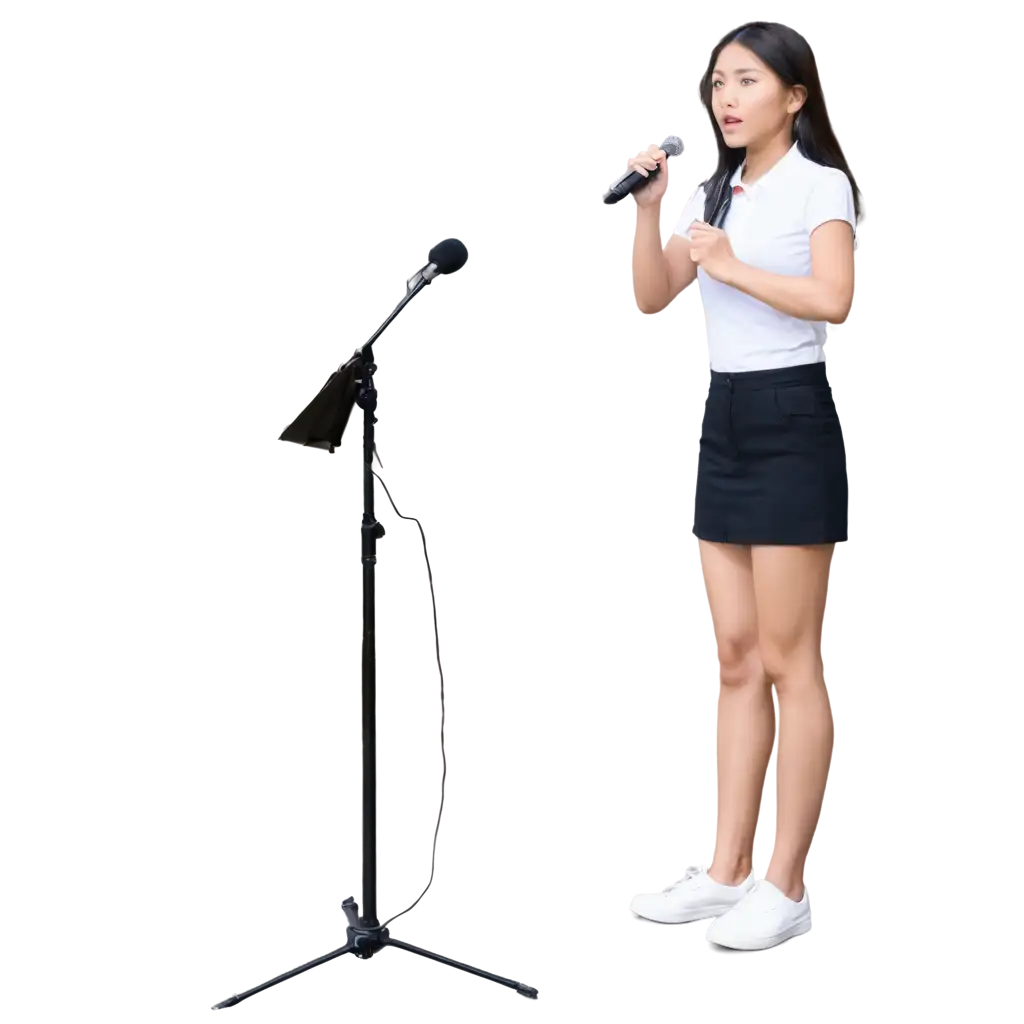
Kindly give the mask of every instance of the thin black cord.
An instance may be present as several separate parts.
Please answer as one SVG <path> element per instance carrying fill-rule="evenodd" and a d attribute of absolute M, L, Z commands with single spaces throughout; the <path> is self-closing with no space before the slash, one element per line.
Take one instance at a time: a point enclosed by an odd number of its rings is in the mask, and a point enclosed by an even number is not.
<path fill-rule="evenodd" d="M 440 616 L 438 612 L 440 601 L 437 584 L 437 575 L 431 562 L 431 558 L 429 526 L 424 522 L 422 527 L 423 531 L 420 537 L 420 549 L 423 555 L 423 562 L 427 580 L 427 598 L 430 603 L 430 621 L 432 628 L 434 644 L 434 664 L 437 670 L 437 681 L 443 692 L 444 684 L 444 666 L 441 654 L 441 643 Z"/>

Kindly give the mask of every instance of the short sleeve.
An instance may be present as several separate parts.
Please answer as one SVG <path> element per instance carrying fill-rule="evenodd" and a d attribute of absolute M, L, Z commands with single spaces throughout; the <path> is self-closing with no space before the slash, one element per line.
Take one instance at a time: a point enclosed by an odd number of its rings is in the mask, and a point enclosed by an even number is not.
<path fill-rule="evenodd" d="M 816 182 L 808 198 L 805 213 L 805 226 L 809 235 L 818 225 L 830 220 L 843 220 L 848 222 L 856 234 L 856 226 L 854 200 L 851 184 L 846 174 L 838 168 L 832 168 Z"/>
<path fill-rule="evenodd" d="M 677 223 L 673 233 L 681 235 L 689 240 L 689 236 L 685 233 L 694 220 L 703 220 L 706 195 L 704 185 L 699 185 L 689 199 Z"/>

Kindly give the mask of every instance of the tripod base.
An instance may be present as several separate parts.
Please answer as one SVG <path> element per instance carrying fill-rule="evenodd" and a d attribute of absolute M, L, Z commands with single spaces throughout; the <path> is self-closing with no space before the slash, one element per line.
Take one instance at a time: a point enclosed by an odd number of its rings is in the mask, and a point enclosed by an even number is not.
<path fill-rule="evenodd" d="M 390 939 L 360 937 L 353 944 L 336 948 L 240 992 L 236 992 L 212 1007 L 215 1013 L 230 1017 L 314 1017 L 399 1015 L 421 1017 L 479 1015 L 496 1016 L 537 1014 L 540 1010 L 540 992 L 406 943 Z"/>

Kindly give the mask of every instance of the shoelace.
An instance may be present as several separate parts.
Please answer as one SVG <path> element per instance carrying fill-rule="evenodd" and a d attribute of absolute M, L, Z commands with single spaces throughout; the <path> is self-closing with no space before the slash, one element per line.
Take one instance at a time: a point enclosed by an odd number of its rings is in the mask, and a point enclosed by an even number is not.
<path fill-rule="evenodd" d="M 665 886 L 666 892 L 670 889 L 676 889 L 680 886 L 709 872 L 707 866 L 702 864 L 680 864 L 679 867 L 680 874 L 678 879 L 674 879 Z"/>

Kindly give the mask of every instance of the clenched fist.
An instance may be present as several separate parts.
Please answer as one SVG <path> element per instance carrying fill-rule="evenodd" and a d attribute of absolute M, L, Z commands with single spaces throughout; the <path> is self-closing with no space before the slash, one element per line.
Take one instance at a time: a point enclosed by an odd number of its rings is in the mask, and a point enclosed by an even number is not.
<path fill-rule="evenodd" d="M 690 238 L 690 256 L 708 275 L 717 280 L 724 281 L 735 262 L 736 258 L 727 235 L 723 229 L 711 226 L 702 221 L 693 221 L 687 232 Z"/>

